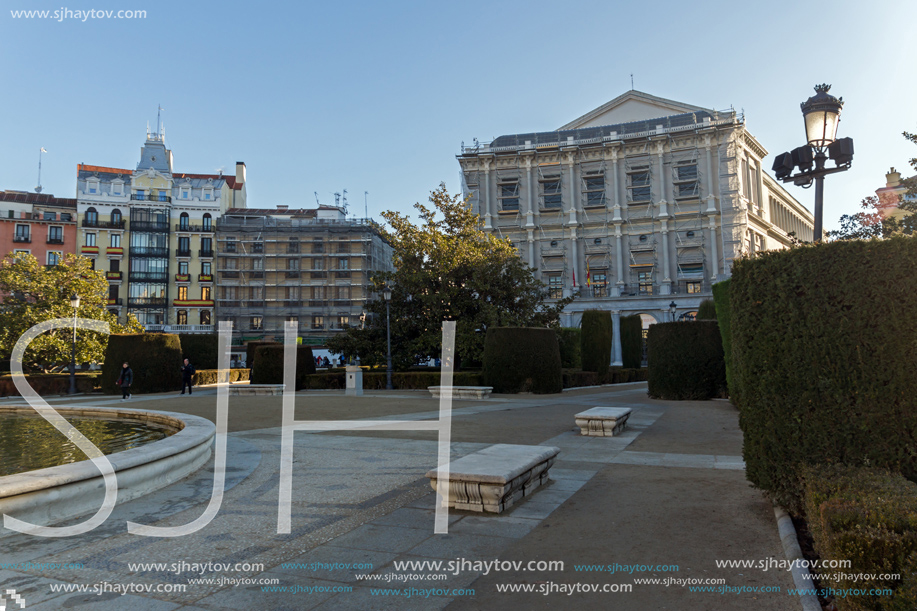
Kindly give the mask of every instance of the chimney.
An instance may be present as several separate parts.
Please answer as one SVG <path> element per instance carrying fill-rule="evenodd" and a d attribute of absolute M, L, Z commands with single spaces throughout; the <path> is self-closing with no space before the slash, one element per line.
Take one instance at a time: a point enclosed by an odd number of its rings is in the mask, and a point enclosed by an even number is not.
<path fill-rule="evenodd" d="M 244 185 L 246 178 L 246 166 L 244 162 L 240 161 L 236 163 L 236 183 L 239 185 Z"/>
<path fill-rule="evenodd" d="M 283 212 L 287 211 L 289 206 L 287 205 L 277 205 L 278 212 L 279 211 Z M 244 166 L 243 164 L 243 168 L 244 170 Z"/>
<path fill-rule="evenodd" d="M 901 179 L 901 175 L 893 166 L 886 175 L 886 180 L 887 182 L 886 187 L 896 187 L 900 185 Z"/>

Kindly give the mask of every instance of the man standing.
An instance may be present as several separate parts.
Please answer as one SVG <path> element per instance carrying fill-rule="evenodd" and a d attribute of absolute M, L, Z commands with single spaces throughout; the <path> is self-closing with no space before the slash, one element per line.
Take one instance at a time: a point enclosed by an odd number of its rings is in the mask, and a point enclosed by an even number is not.
<path fill-rule="evenodd" d="M 185 358 L 183 366 L 181 367 L 182 379 L 182 390 L 181 394 L 185 395 L 185 387 L 187 386 L 189 395 L 192 394 L 192 381 L 195 371 L 193 365 L 190 364 L 189 359 Z"/>
<path fill-rule="evenodd" d="M 116 383 L 122 390 L 122 402 L 132 397 L 131 396 L 130 387 L 132 383 L 133 374 L 128 362 L 123 362 L 122 370 Z"/>

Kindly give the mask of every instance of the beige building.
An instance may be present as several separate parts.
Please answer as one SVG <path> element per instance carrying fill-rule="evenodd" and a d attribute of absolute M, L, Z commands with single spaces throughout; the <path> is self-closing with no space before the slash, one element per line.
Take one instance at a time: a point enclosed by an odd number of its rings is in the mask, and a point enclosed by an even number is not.
<path fill-rule="evenodd" d="M 897 206 L 905 196 L 909 188 L 902 181 L 901 173 L 892 167 L 886 175 L 886 185 L 876 190 L 876 194 L 878 199 L 878 212 L 885 218 L 893 217 L 899 219 L 907 214 Z"/>
<path fill-rule="evenodd" d="M 584 309 L 610 309 L 616 330 L 620 315 L 642 313 L 645 324 L 692 316 L 701 301 L 711 297 L 711 283 L 729 276 L 733 260 L 760 250 L 787 247 L 793 239 L 812 240 L 813 215 L 763 170 L 767 150 L 747 129 L 744 116 L 733 110 L 715 111 L 631 90 L 555 130 L 501 136 L 490 142 L 464 146 L 458 157 L 467 197 L 488 231 L 511 240 L 523 258 L 549 288 L 553 299 L 575 294 L 578 298 L 567 309 L 563 325 L 577 326 Z M 614 362 L 620 362 L 620 346 L 616 346 Z"/>
<path fill-rule="evenodd" d="M 244 360 L 244 342 L 266 339 L 282 340 L 285 321 L 298 321 L 301 343 L 322 347 L 330 336 L 349 326 L 359 326 L 366 302 L 372 299 L 369 280 L 373 272 L 392 270 L 392 249 L 370 219 L 347 218 L 342 208 L 322 205 L 316 209 L 290 209 L 284 205 L 274 209 L 230 209 L 223 214 L 217 223 L 217 271 L 218 277 L 217 318 L 234 322 L 233 359 L 239 361 Z"/>

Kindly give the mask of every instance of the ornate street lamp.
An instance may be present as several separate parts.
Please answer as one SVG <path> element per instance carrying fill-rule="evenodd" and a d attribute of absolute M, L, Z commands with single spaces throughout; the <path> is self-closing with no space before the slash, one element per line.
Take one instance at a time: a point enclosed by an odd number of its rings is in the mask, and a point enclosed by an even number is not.
<path fill-rule="evenodd" d="M 392 292 L 390 288 L 386 286 L 383 290 L 383 296 L 386 303 L 386 320 L 387 342 L 387 373 L 386 390 L 393 390 L 392 381 L 392 363 L 391 348 L 390 325 L 390 303 L 392 295 Z"/>
<path fill-rule="evenodd" d="M 677 309 L 677 305 L 673 300 L 669 305 L 669 313 L 671 314 L 672 318 L 672 322 L 675 322 L 675 317 Z"/>
<path fill-rule="evenodd" d="M 74 311 L 73 330 L 71 354 L 70 373 L 70 383 L 69 394 L 72 395 L 76 394 L 75 373 L 75 361 L 76 339 L 76 323 L 77 313 L 80 303 L 80 297 L 75 293 L 71 296 L 70 303 Z"/>
<path fill-rule="evenodd" d="M 837 139 L 836 134 L 844 101 L 829 94 L 831 86 L 827 84 L 815 86 L 816 94 L 801 104 L 806 132 L 807 145 L 777 156 L 772 168 L 777 178 L 784 182 L 792 182 L 798 186 L 808 187 L 815 183 L 814 242 L 820 242 L 822 238 L 822 229 L 824 189 L 824 177 L 828 174 L 848 170 L 851 164 L 854 150 L 852 138 Z M 835 161 L 836 167 L 828 169 L 824 166 L 829 158 Z M 797 175 L 791 175 L 796 166 L 800 171 Z"/>

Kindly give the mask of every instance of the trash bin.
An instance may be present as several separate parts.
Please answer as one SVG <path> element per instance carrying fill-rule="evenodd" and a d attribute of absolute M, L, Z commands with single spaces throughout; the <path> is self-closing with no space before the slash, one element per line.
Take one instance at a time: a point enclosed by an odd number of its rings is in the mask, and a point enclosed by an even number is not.
<path fill-rule="evenodd" d="M 345 394 L 352 396 L 363 396 L 363 376 L 362 369 L 357 366 L 346 366 L 346 387 Z"/>

